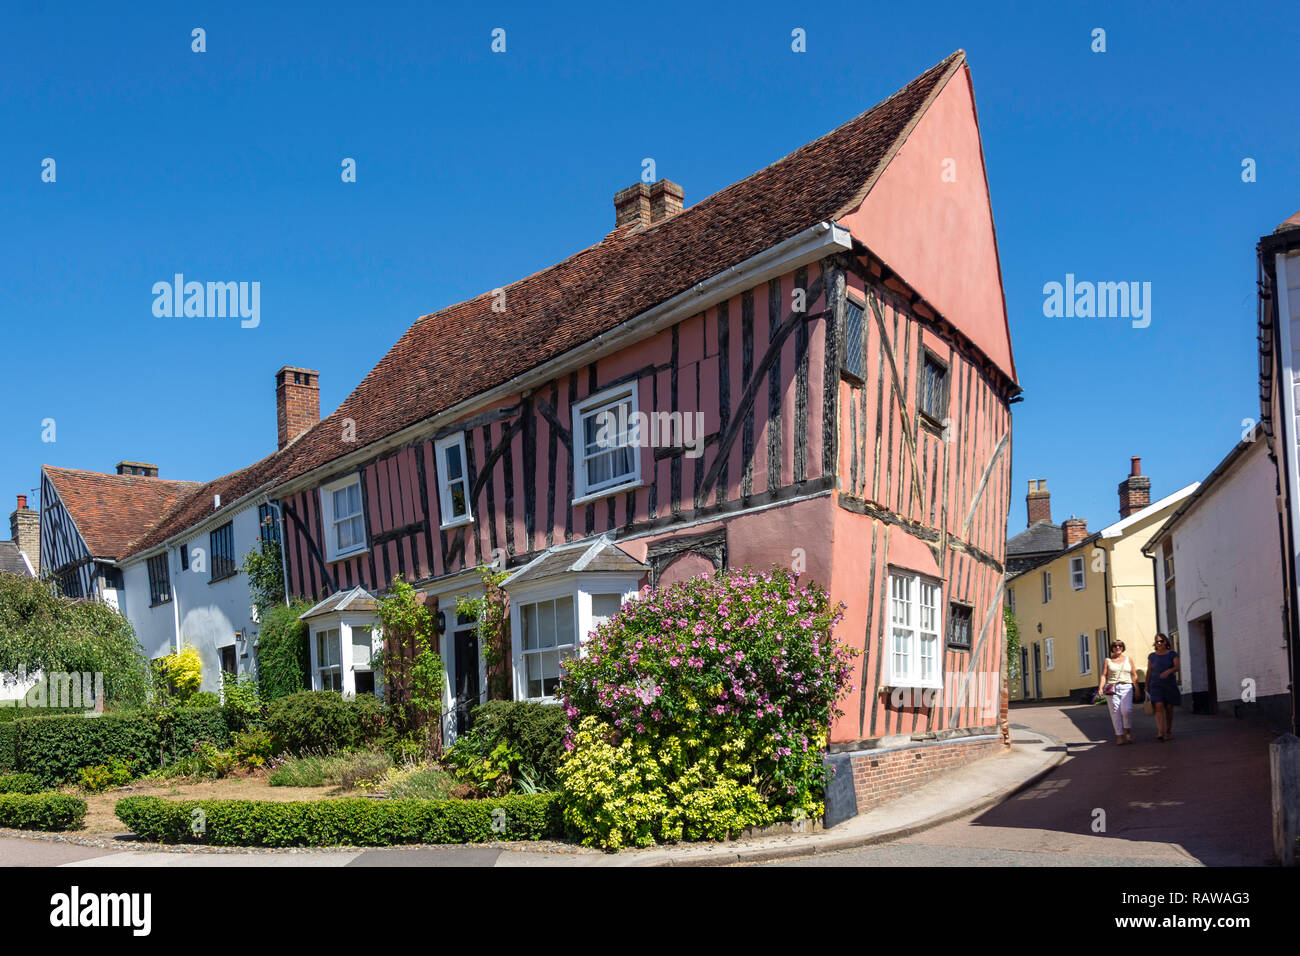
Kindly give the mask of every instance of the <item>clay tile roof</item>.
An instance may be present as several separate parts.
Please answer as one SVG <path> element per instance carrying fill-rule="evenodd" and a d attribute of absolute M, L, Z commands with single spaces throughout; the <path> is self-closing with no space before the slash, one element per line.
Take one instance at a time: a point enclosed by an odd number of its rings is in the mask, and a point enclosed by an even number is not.
<path fill-rule="evenodd" d="M 158 522 L 161 517 L 201 485 L 194 482 L 168 480 L 139 476 L 109 474 L 44 466 L 43 469 L 94 557 L 115 561 L 131 553 L 130 545 Z"/>
<path fill-rule="evenodd" d="M 279 455 L 278 478 L 287 481 L 495 387 L 610 330 L 650 308 L 820 222 L 835 219 L 857 207 L 871 185 L 946 81 L 964 64 L 965 54 L 959 50 L 865 113 L 758 172 L 670 218 L 647 227 L 637 224 L 616 228 L 601 241 L 554 266 L 505 287 L 506 313 L 492 312 L 492 292 L 418 319 L 339 407 Z M 356 444 L 344 448 L 338 441 L 343 418 L 354 420 Z"/>

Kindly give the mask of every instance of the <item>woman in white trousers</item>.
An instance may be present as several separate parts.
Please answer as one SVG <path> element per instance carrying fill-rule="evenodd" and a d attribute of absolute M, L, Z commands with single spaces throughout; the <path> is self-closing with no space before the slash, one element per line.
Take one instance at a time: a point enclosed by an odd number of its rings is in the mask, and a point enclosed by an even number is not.
<path fill-rule="evenodd" d="M 1102 670 L 1098 691 L 1098 695 L 1105 695 L 1118 745 L 1135 742 L 1131 731 L 1134 669 L 1123 642 L 1116 639 L 1110 646 L 1110 654 Z"/>

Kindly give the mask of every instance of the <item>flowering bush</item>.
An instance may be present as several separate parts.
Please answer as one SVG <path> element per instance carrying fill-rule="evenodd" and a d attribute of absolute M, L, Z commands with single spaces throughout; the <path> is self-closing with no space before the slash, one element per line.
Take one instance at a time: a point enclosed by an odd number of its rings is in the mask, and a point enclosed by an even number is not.
<path fill-rule="evenodd" d="M 793 573 L 778 567 L 767 573 L 736 569 L 647 593 L 600 626 L 587 645 L 587 655 L 567 662 L 560 690 L 569 723 L 560 775 L 566 798 L 565 820 L 586 844 L 610 848 L 684 839 L 722 838 L 741 829 L 797 816 L 820 816 L 825 779 L 820 752 L 848 684 L 852 651 L 834 641 L 832 629 L 842 616 L 819 586 L 801 585 Z"/>

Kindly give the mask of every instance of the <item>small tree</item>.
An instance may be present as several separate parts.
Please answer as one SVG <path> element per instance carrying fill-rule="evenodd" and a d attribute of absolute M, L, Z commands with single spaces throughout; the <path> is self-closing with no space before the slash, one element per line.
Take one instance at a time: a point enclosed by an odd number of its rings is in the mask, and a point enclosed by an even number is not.
<path fill-rule="evenodd" d="M 394 578 L 389 593 L 378 602 L 378 614 L 384 639 L 380 665 L 382 670 L 393 721 L 399 733 L 418 743 L 423 753 L 431 759 L 441 755 L 441 718 L 443 686 L 442 659 L 433 649 L 437 636 L 433 615 L 419 599 L 416 590 L 399 575 Z"/>
<path fill-rule="evenodd" d="M 285 591 L 281 548 L 279 540 L 263 538 L 245 557 L 242 570 L 248 577 L 250 593 L 260 616 L 265 616 L 269 609 L 275 606 L 283 606 Z"/>

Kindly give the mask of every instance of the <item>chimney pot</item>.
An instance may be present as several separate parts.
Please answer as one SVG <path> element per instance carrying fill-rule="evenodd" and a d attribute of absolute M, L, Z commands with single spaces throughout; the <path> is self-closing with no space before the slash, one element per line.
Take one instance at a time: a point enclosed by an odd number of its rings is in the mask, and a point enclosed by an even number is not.
<path fill-rule="evenodd" d="M 277 448 L 282 449 L 309 429 L 319 421 L 319 374 L 316 370 L 285 366 L 276 372 Z"/>
<path fill-rule="evenodd" d="M 1119 512 L 1122 519 L 1150 505 L 1150 477 L 1141 475 L 1140 457 L 1134 455 L 1131 459 L 1131 473 L 1118 485 L 1119 503 Z"/>
<path fill-rule="evenodd" d="M 1131 476 L 1137 476 L 1141 475 L 1141 459 L 1138 455 L 1131 458 Z"/>
<path fill-rule="evenodd" d="M 17 510 L 21 511 L 27 509 L 27 496 L 24 494 L 17 494 Z"/>

